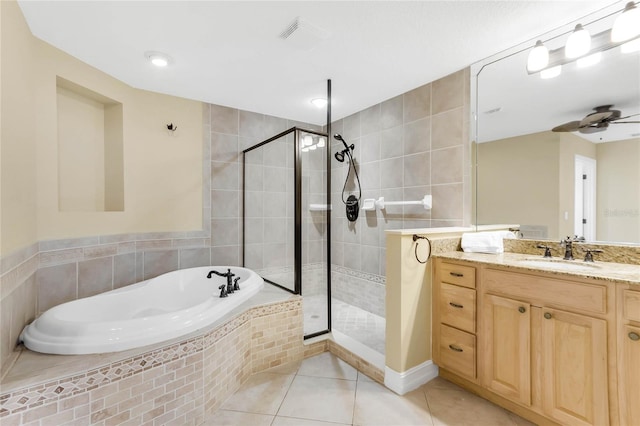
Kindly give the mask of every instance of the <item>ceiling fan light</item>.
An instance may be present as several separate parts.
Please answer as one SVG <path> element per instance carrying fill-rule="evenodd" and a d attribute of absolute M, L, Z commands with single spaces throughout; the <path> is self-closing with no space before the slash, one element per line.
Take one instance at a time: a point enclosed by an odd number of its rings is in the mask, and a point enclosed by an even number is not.
<path fill-rule="evenodd" d="M 303 146 L 308 147 L 310 147 L 313 143 L 313 139 L 311 135 L 305 135 L 303 138 Z"/>
<path fill-rule="evenodd" d="M 631 53 L 640 51 L 640 38 L 637 38 L 637 39 L 627 42 L 621 45 L 620 48 L 622 53 Z"/>
<path fill-rule="evenodd" d="M 581 24 L 577 24 L 574 30 L 569 37 L 566 44 L 565 49 L 565 56 L 568 58 L 576 58 L 584 55 L 589 52 L 591 45 L 591 37 L 587 31 L 583 28 Z"/>
<path fill-rule="evenodd" d="M 542 79 L 550 79 L 559 76 L 561 73 L 562 69 L 563 68 L 559 65 L 541 71 L 540 75 Z"/>
<path fill-rule="evenodd" d="M 320 137 L 319 136 L 317 145 L 320 149 L 321 148 L 325 147 L 325 139 L 324 137 Z"/>
<path fill-rule="evenodd" d="M 624 11 L 617 17 L 611 31 L 611 42 L 624 42 L 640 35 L 640 9 L 635 6 L 634 2 L 628 2 L 625 7 Z"/>
<path fill-rule="evenodd" d="M 578 68 L 583 68 L 587 67 L 592 66 L 600 62 L 602 57 L 602 52 L 597 52 L 595 53 L 578 59 L 576 63 Z"/>
<path fill-rule="evenodd" d="M 547 66 L 549 61 L 549 52 L 542 42 L 543 41 L 538 40 L 536 44 L 529 54 L 527 64 L 527 70 L 530 72 L 536 72 L 541 70 Z"/>

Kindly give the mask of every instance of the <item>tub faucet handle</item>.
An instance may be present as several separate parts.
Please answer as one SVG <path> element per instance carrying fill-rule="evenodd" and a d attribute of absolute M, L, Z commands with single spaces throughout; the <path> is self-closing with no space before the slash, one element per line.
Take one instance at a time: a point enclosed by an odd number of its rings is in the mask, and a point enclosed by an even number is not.
<path fill-rule="evenodd" d="M 238 282 L 240 279 L 240 277 L 238 277 L 234 279 L 233 284 L 233 289 L 234 291 L 238 291 L 240 290 L 240 286 L 239 286 Z"/>
<path fill-rule="evenodd" d="M 218 288 L 220 289 L 220 293 L 219 297 L 222 298 L 224 298 L 228 296 L 227 290 L 227 286 L 223 284 L 224 285 L 219 286 Z"/>

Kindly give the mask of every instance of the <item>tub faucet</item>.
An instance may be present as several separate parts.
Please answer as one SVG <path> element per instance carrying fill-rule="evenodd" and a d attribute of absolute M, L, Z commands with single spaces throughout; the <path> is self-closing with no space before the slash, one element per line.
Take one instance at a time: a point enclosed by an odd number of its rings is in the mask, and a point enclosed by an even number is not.
<path fill-rule="evenodd" d="M 230 294 L 234 292 L 234 284 L 232 278 L 236 275 L 232 273 L 230 269 L 225 273 L 223 273 L 213 270 L 212 270 L 208 273 L 207 278 L 211 278 L 213 273 L 214 274 L 215 274 L 222 277 L 227 277 L 226 293 Z M 221 295 L 221 297 L 225 297 L 222 294 Z"/>

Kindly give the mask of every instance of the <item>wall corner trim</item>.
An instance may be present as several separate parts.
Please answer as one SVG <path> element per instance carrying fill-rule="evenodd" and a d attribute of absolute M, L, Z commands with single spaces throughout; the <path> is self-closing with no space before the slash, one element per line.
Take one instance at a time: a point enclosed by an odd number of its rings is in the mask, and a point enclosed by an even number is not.
<path fill-rule="evenodd" d="M 385 386 L 401 396 L 415 389 L 437 377 L 439 371 L 438 366 L 434 364 L 432 360 L 428 360 L 404 372 L 400 373 L 395 371 L 389 367 L 385 365 L 385 373 L 384 382 Z"/>

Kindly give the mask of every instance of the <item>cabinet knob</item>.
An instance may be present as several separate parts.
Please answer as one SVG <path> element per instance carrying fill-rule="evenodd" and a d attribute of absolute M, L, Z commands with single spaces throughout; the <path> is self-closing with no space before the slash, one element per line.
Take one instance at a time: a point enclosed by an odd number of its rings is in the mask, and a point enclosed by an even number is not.
<path fill-rule="evenodd" d="M 458 304 L 453 302 L 449 302 L 449 305 L 455 308 L 461 309 L 462 307 L 463 309 L 463 305 Z"/>
<path fill-rule="evenodd" d="M 550 319 L 552 318 L 552 314 L 548 312 L 544 313 L 544 318 L 546 319 Z"/>
<path fill-rule="evenodd" d="M 526 308 L 522 306 L 521 305 L 518 309 L 518 310 L 520 313 L 524 313 L 526 312 Z"/>
<path fill-rule="evenodd" d="M 450 344 L 449 347 L 452 350 L 458 352 L 463 352 L 463 349 L 456 346 L 452 344 Z"/>
<path fill-rule="evenodd" d="M 630 332 L 628 335 L 628 336 L 631 340 L 636 341 L 640 340 L 640 336 L 639 334 L 634 332 Z"/>
<path fill-rule="evenodd" d="M 456 277 L 463 277 L 464 275 L 462 273 L 454 272 L 450 272 L 450 275 Z"/>

